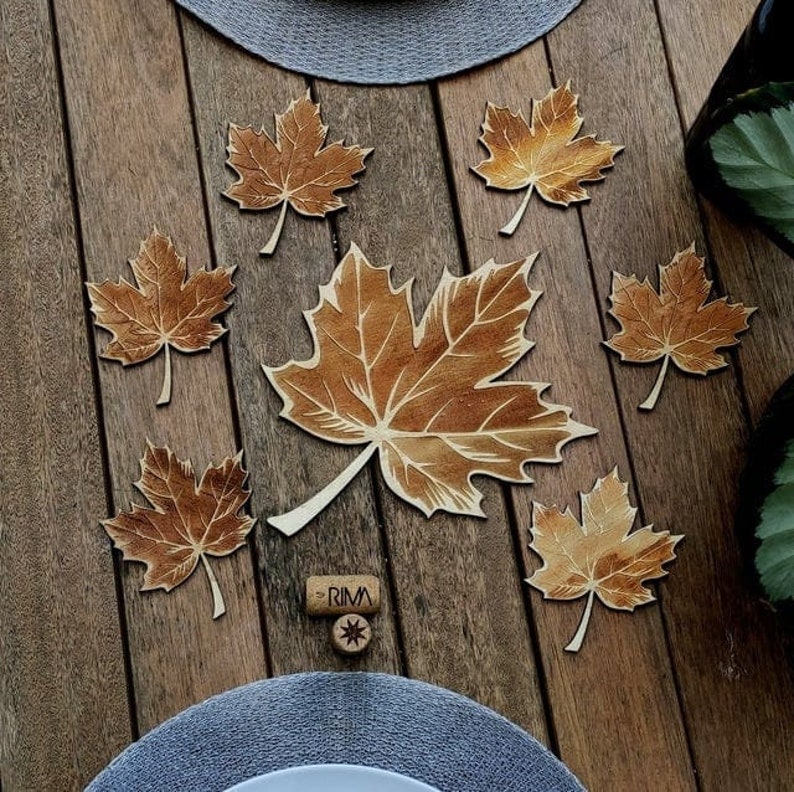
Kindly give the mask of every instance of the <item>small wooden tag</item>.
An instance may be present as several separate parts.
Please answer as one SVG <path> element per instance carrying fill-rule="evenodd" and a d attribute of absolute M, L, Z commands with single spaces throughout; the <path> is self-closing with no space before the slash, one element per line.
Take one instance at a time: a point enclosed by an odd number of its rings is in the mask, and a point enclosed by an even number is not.
<path fill-rule="evenodd" d="M 378 578 L 370 575 L 334 575 L 330 576 L 312 576 L 306 580 L 306 610 L 309 615 L 335 615 L 356 613 L 361 614 L 372 614 L 380 611 L 380 584 Z"/>

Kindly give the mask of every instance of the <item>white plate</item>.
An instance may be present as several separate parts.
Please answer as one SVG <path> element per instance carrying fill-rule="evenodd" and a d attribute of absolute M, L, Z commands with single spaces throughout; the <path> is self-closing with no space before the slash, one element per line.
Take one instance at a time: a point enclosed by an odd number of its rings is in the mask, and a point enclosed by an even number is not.
<path fill-rule="evenodd" d="M 439 792 L 439 790 L 405 776 L 383 770 L 362 766 L 333 764 L 331 765 L 313 765 L 286 769 L 249 779 L 225 791 L 227 792 Z"/>

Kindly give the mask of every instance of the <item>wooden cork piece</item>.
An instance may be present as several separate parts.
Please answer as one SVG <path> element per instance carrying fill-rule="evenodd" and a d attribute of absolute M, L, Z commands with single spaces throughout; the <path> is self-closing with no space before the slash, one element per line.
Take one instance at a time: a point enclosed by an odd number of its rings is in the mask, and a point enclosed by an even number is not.
<path fill-rule="evenodd" d="M 359 614 L 348 614 L 339 617 L 333 624 L 331 630 L 331 642 L 335 651 L 345 655 L 355 655 L 364 652 L 369 645 L 372 637 L 371 628 L 367 619 Z"/>
<path fill-rule="evenodd" d="M 369 575 L 333 575 L 331 576 L 313 576 L 308 578 L 306 584 L 306 610 L 309 615 L 316 616 L 350 614 L 372 614 L 380 611 L 380 584 L 377 577 Z"/>

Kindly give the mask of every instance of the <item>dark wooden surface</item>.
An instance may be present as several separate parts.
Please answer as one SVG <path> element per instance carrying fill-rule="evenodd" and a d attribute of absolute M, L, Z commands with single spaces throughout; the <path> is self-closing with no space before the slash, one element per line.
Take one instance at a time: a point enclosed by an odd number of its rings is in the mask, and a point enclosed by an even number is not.
<path fill-rule="evenodd" d="M 771 394 L 794 368 L 794 263 L 757 233 L 734 225 L 694 195 L 683 168 L 683 135 L 754 7 L 754 0 L 590 0 L 546 38 L 508 59 L 433 85 L 365 89 L 306 79 L 252 58 L 164 0 L 107 3 L 102 0 L 6 0 L 0 7 L 0 243 L 2 328 L 0 462 L 0 785 L 4 791 L 80 788 L 134 738 L 196 701 L 256 678 L 311 669 L 379 670 L 424 679 L 464 693 L 506 715 L 554 749 L 592 790 L 782 790 L 794 788 L 794 664 L 781 626 L 746 586 L 732 521 L 744 443 Z M 395 285 L 413 277 L 415 309 L 421 315 L 444 267 L 456 274 L 541 251 L 529 284 L 544 293 L 528 324 L 535 347 L 511 376 L 552 383 L 549 398 L 574 407 L 574 418 L 599 428 L 599 435 L 565 448 L 563 465 L 533 467 L 534 486 L 512 487 L 481 479 L 488 521 L 439 515 L 429 521 L 392 495 L 372 464 L 307 529 L 287 540 L 264 521 L 314 493 L 352 459 L 354 451 L 318 441 L 277 417 L 281 405 L 259 368 L 310 356 L 310 337 L 302 316 L 352 241 L 377 265 L 391 265 Z M 122 564 L 98 523 L 138 499 L 133 489 L 146 439 L 167 444 L 201 468 L 243 447 L 253 492 L 249 510 L 259 521 L 246 548 L 214 564 L 229 612 L 213 623 L 207 581 L 199 573 L 171 593 L 140 593 L 143 566 Z M 617 464 L 645 521 L 687 536 L 654 605 L 630 615 L 598 609 L 580 655 L 563 653 L 581 614 L 581 604 L 546 603 L 522 581 L 538 564 L 527 548 L 532 501 L 576 506 L 577 494 Z M 108 337 L 90 322 L 82 282 L 119 277 L 153 226 L 171 235 L 190 266 L 238 265 L 227 337 L 208 354 L 175 357 L 173 403 L 157 409 L 162 359 L 128 369 L 96 358 Z M 653 385 L 655 370 L 618 364 L 598 343 L 615 328 L 605 313 L 612 269 L 649 276 L 692 241 L 709 256 L 710 272 L 730 298 L 760 307 L 729 368 L 704 380 L 671 372 L 657 410 L 647 415 L 635 409 Z M 228 123 L 266 125 L 308 86 L 320 101 L 333 137 L 376 147 L 358 188 L 345 194 L 349 208 L 323 222 L 289 213 L 275 257 L 258 257 L 276 216 L 241 212 L 219 194 L 234 179 L 224 164 Z M 534 199 L 514 238 L 497 236 L 521 197 L 487 190 L 468 170 L 482 155 L 477 140 L 486 100 L 529 111 L 530 100 L 569 78 L 580 95 L 586 128 L 627 147 L 605 182 L 592 188 L 593 202 L 564 212 Z M 370 653 L 349 661 L 332 654 L 324 623 L 304 616 L 300 593 L 309 574 L 373 573 L 382 579 L 384 602 Z"/>

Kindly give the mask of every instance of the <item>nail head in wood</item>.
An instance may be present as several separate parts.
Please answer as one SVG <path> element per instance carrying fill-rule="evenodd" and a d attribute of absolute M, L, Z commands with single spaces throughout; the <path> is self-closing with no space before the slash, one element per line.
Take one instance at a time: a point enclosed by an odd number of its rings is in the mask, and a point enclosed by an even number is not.
<path fill-rule="evenodd" d="M 367 619 L 359 614 L 348 614 L 339 617 L 333 624 L 331 630 L 331 642 L 336 652 L 346 655 L 355 655 L 364 652 L 369 645 L 372 637 L 371 628 Z"/>
<path fill-rule="evenodd" d="M 306 580 L 306 610 L 309 615 L 315 616 L 349 614 L 354 613 L 372 614 L 380 611 L 380 583 L 377 577 L 369 575 L 332 575 L 328 576 L 312 576 Z"/>

